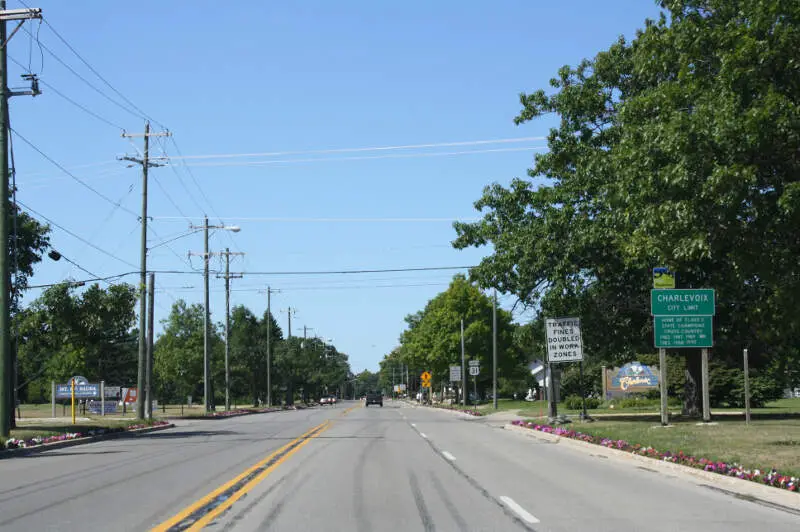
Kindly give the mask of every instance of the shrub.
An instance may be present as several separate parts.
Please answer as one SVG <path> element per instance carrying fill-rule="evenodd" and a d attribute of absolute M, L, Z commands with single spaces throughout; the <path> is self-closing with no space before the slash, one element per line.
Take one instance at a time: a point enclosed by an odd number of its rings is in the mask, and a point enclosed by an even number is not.
<path fill-rule="evenodd" d="M 567 409 L 576 410 L 582 410 L 582 400 L 580 396 L 575 395 L 571 395 L 564 400 L 564 405 Z M 602 402 L 597 398 L 590 397 L 586 399 L 586 405 L 587 409 L 595 409 L 599 407 Z"/>

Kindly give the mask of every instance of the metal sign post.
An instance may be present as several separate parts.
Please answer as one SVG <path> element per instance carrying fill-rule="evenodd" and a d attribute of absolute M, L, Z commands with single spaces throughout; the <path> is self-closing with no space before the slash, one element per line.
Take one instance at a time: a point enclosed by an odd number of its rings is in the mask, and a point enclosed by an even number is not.
<path fill-rule="evenodd" d="M 473 378 L 473 387 L 475 399 L 474 400 L 474 404 L 477 404 L 477 377 L 480 373 L 480 360 L 469 360 L 469 373 Z"/>
<path fill-rule="evenodd" d="M 744 375 L 744 383 L 745 391 L 744 389 L 745 397 L 744 396 L 745 403 L 745 421 L 748 426 L 750 422 L 750 401 L 749 378 L 749 369 L 748 350 L 746 347 L 743 351 Z"/>
<path fill-rule="evenodd" d="M 651 314 L 654 320 L 654 344 L 659 350 L 661 381 L 661 422 L 665 427 L 668 423 L 667 406 L 667 387 L 666 348 L 701 348 L 701 380 L 703 411 L 703 422 L 711 421 L 708 368 L 708 348 L 713 347 L 713 317 L 715 313 L 715 289 L 685 289 L 661 288 L 654 282 L 655 288 L 651 290 Z"/>
<path fill-rule="evenodd" d="M 549 318 L 545 319 L 547 347 L 547 361 L 550 372 L 549 391 L 549 417 L 556 418 L 557 414 L 556 376 L 553 370 L 553 364 L 568 362 L 579 362 L 583 361 L 582 340 L 580 318 L 576 317 L 564 317 L 562 318 Z"/>

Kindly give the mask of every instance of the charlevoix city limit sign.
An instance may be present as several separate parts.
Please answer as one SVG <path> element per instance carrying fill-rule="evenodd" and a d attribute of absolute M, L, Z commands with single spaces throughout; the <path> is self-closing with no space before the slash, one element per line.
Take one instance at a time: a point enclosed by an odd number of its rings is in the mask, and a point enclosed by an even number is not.
<path fill-rule="evenodd" d="M 656 348 L 706 348 L 713 347 L 713 317 L 715 313 L 715 291 L 711 289 L 652 289 L 651 294 L 651 313 L 654 318 L 654 340 Z"/>

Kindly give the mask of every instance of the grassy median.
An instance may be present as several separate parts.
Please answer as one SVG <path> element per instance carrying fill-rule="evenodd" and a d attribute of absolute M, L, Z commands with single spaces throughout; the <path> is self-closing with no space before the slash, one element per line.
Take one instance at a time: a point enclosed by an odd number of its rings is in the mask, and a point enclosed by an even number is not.
<path fill-rule="evenodd" d="M 760 419 L 753 420 L 749 426 L 737 419 L 721 419 L 713 424 L 705 425 L 694 420 L 674 421 L 670 427 L 661 427 L 657 417 L 638 420 L 618 420 L 604 419 L 589 423 L 572 423 L 569 428 L 588 434 L 653 447 L 660 451 L 678 452 L 728 463 L 738 463 L 751 468 L 769 469 L 774 468 L 785 474 L 800 476 L 800 419 L 794 418 L 764 420 Z"/>

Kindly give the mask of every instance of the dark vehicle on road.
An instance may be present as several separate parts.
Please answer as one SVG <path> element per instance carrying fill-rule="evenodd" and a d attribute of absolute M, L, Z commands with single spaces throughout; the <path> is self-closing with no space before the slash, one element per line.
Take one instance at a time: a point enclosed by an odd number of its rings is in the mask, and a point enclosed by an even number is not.
<path fill-rule="evenodd" d="M 382 393 L 378 391 L 371 391 L 366 394 L 365 406 L 369 406 L 371 404 L 375 404 L 383 406 L 383 400 Z"/>

